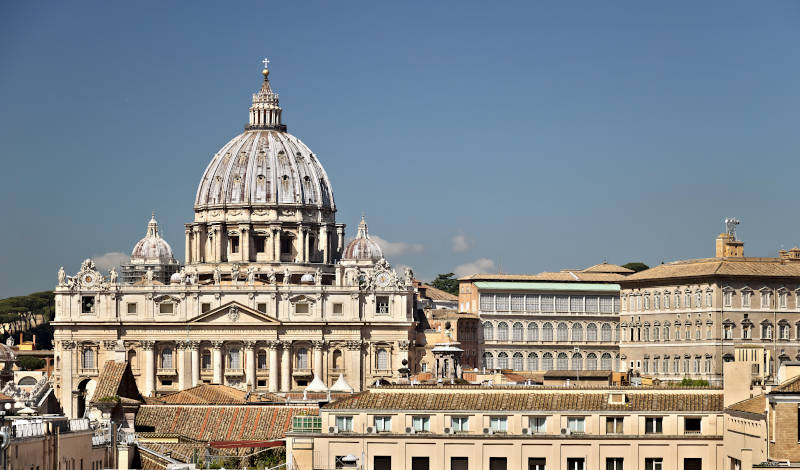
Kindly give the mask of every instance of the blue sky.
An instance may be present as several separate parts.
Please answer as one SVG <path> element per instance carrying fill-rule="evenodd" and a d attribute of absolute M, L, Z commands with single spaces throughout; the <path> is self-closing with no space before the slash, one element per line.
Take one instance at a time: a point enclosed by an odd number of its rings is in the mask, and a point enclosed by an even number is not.
<path fill-rule="evenodd" d="M 722 230 L 724 217 L 740 217 L 746 255 L 773 257 L 778 249 L 800 244 L 798 193 L 800 133 L 800 3 L 792 1 L 648 2 L 80 2 L 41 2 L 0 3 L 0 157 L 2 161 L 0 253 L 0 297 L 53 288 L 59 265 L 74 273 L 83 258 L 130 250 L 143 234 L 152 209 L 178 257 L 183 257 L 183 224 L 191 220 L 195 187 L 214 152 L 243 129 L 251 95 L 259 86 L 261 57 L 270 57 L 273 88 L 279 92 L 287 127 L 318 154 L 332 182 L 341 220 L 352 237 L 361 212 L 366 212 L 371 232 L 389 242 L 390 262 L 411 265 L 423 280 L 459 268 L 524 273 L 640 260 L 650 264 L 677 259 L 712 256 L 714 237 Z"/>

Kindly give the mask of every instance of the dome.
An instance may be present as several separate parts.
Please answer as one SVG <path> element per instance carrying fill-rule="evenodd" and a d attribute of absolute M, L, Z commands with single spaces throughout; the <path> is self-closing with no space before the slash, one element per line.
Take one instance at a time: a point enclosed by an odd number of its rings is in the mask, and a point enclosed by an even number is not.
<path fill-rule="evenodd" d="M 331 186 L 325 171 L 317 158 L 307 146 L 296 137 L 286 132 L 286 126 L 281 123 L 281 109 L 278 104 L 278 94 L 272 92 L 268 78 L 269 72 L 265 68 L 263 72 L 264 78 L 261 90 L 253 96 L 249 123 L 245 128 L 245 132 L 232 139 L 215 154 L 202 177 L 196 193 L 195 210 L 213 208 L 288 205 L 307 205 L 322 208 L 334 209 L 334 204 Z"/>
<path fill-rule="evenodd" d="M 146 235 L 135 246 L 131 254 L 131 263 L 160 264 L 172 264 L 176 263 L 170 246 L 165 240 L 160 237 L 158 226 L 153 214 L 148 224 Z"/>
<path fill-rule="evenodd" d="M 356 238 L 349 242 L 344 250 L 343 259 L 348 260 L 367 260 L 376 261 L 384 257 L 379 245 L 373 240 L 369 238 L 367 225 L 363 216 L 359 224 L 358 231 Z"/>

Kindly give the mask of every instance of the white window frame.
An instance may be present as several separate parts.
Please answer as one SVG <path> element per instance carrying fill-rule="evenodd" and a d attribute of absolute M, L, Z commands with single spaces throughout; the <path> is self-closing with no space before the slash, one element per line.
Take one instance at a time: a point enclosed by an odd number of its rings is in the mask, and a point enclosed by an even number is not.
<path fill-rule="evenodd" d="M 581 416 L 582 417 L 567 417 L 567 429 L 572 433 L 585 433 L 585 424 L 586 418 Z"/>
<path fill-rule="evenodd" d="M 508 416 L 490 416 L 490 428 L 493 432 L 498 433 L 504 433 L 508 432 Z"/>
<path fill-rule="evenodd" d="M 425 416 L 418 415 L 416 416 L 412 416 L 412 427 L 415 432 L 430 432 L 430 416 L 425 415 Z"/>

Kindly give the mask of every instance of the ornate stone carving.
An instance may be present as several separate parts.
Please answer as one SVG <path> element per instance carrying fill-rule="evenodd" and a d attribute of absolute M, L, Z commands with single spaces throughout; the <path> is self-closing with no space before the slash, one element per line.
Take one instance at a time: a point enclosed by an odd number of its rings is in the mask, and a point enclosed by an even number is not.
<path fill-rule="evenodd" d="M 228 310 L 227 314 L 231 321 L 236 322 L 240 318 L 240 314 L 239 307 L 237 306 L 230 306 Z"/>
<path fill-rule="evenodd" d="M 61 266 L 58 271 L 58 286 L 61 287 L 66 286 L 67 280 L 67 278 L 63 266 Z"/>
<path fill-rule="evenodd" d="M 184 342 L 186 349 L 193 350 L 198 350 L 200 345 L 200 341 L 194 340 L 190 340 Z"/>
<path fill-rule="evenodd" d="M 323 340 L 316 340 L 312 341 L 312 343 L 314 350 L 320 349 L 324 349 L 327 345 L 327 341 Z"/>
<path fill-rule="evenodd" d="M 408 351 L 411 345 L 411 342 L 407 340 L 402 340 L 398 342 L 398 346 L 401 351 Z"/>
<path fill-rule="evenodd" d="M 220 349 L 223 346 L 224 342 L 225 341 L 217 340 L 212 340 L 211 343 L 212 347 L 216 349 Z"/>
<path fill-rule="evenodd" d="M 274 340 L 267 340 L 266 342 L 265 340 L 265 345 L 268 349 L 273 350 L 277 350 L 280 344 L 280 341 Z"/>
<path fill-rule="evenodd" d="M 292 345 L 292 341 L 288 340 L 281 340 L 280 342 L 284 350 L 291 350 Z"/>
<path fill-rule="evenodd" d="M 155 341 L 149 340 L 142 340 L 140 343 L 143 350 L 150 350 L 154 349 Z"/>
<path fill-rule="evenodd" d="M 76 349 L 77 345 L 77 342 L 73 340 L 62 340 L 61 343 L 61 348 L 65 350 L 69 350 Z"/>
<path fill-rule="evenodd" d="M 112 351 L 118 348 L 118 347 L 122 348 L 121 340 L 105 340 L 102 342 L 104 350 L 112 350 Z"/>
<path fill-rule="evenodd" d="M 233 285 L 237 285 L 239 280 L 240 272 L 240 265 L 237 263 L 233 263 L 231 267 L 231 278 Z"/>
<path fill-rule="evenodd" d="M 363 341 L 359 340 L 350 340 L 345 342 L 347 349 L 353 351 L 357 351 L 361 349 L 362 347 Z"/>
<path fill-rule="evenodd" d="M 255 345 L 256 345 L 256 341 L 250 340 L 245 340 L 242 342 L 244 350 L 245 349 L 248 350 L 254 349 Z"/>

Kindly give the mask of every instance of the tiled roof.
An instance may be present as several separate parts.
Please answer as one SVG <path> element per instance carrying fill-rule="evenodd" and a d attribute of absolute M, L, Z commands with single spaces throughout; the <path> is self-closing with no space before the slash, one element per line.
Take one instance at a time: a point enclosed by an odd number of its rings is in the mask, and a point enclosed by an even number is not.
<path fill-rule="evenodd" d="M 634 273 L 636 271 L 621 266 L 608 263 L 605 262 L 598 264 L 582 270 L 581 272 L 586 273 L 610 273 L 625 274 L 625 275 Z"/>
<path fill-rule="evenodd" d="M 568 282 L 617 282 L 629 276 L 613 273 L 589 272 L 584 272 L 577 270 L 575 271 L 546 272 L 530 275 L 502 274 L 475 274 L 459 278 L 459 280 L 480 281 L 515 281 Z"/>
<path fill-rule="evenodd" d="M 770 393 L 796 393 L 800 392 L 800 375 L 795 377 L 784 382 L 777 387 L 773 389 Z"/>
<path fill-rule="evenodd" d="M 142 405 L 134 420 L 137 428 L 144 426 L 153 428 L 153 432 L 175 434 L 179 436 L 200 441 L 230 441 L 273 440 L 283 438 L 291 425 L 291 417 L 297 414 L 318 415 L 318 408 L 261 405 L 235 406 L 228 405 L 216 406 Z"/>
<path fill-rule="evenodd" d="M 119 397 L 121 402 L 130 403 L 140 403 L 144 401 L 135 384 L 135 379 L 130 370 L 128 362 L 106 361 L 98 379 L 96 388 L 91 400 L 93 403 L 98 402 L 105 398 L 112 398 Z"/>
<path fill-rule="evenodd" d="M 640 281 L 672 278 L 725 276 L 800 277 L 800 262 L 785 260 L 778 258 L 764 258 L 742 257 L 740 258 L 709 258 L 678 261 L 662 264 L 640 272 L 625 277 L 623 282 L 632 281 Z"/>
<path fill-rule="evenodd" d="M 634 411 L 653 412 L 706 412 L 723 410 L 723 396 L 721 391 L 705 391 L 698 393 L 643 392 L 626 392 L 627 404 L 610 404 L 608 391 L 589 392 L 583 391 L 544 392 L 523 390 L 514 392 L 489 390 L 466 392 L 459 392 L 451 389 L 434 392 L 429 389 L 411 392 L 397 391 L 379 391 L 372 389 L 348 398 L 336 401 L 324 406 L 325 410 L 372 410 L 447 411 L 452 410 L 475 411 Z"/>
<path fill-rule="evenodd" d="M 0 401 L 15 401 L 14 398 L 2 393 L 0 393 Z"/>
<path fill-rule="evenodd" d="M 283 402 L 284 400 L 272 394 L 249 394 L 242 390 L 219 384 L 201 384 L 185 390 L 160 397 L 153 403 L 176 404 L 204 404 L 211 405 L 234 404 L 273 402 Z"/>
<path fill-rule="evenodd" d="M 445 301 L 457 301 L 458 297 L 445 291 L 439 289 L 429 285 L 420 283 L 419 288 L 424 290 L 423 296 L 428 298 L 432 300 Z"/>
<path fill-rule="evenodd" d="M 730 411 L 754 414 L 765 416 L 766 412 L 766 397 L 763 393 L 759 395 L 739 402 L 738 402 L 729 406 L 725 411 Z"/>

